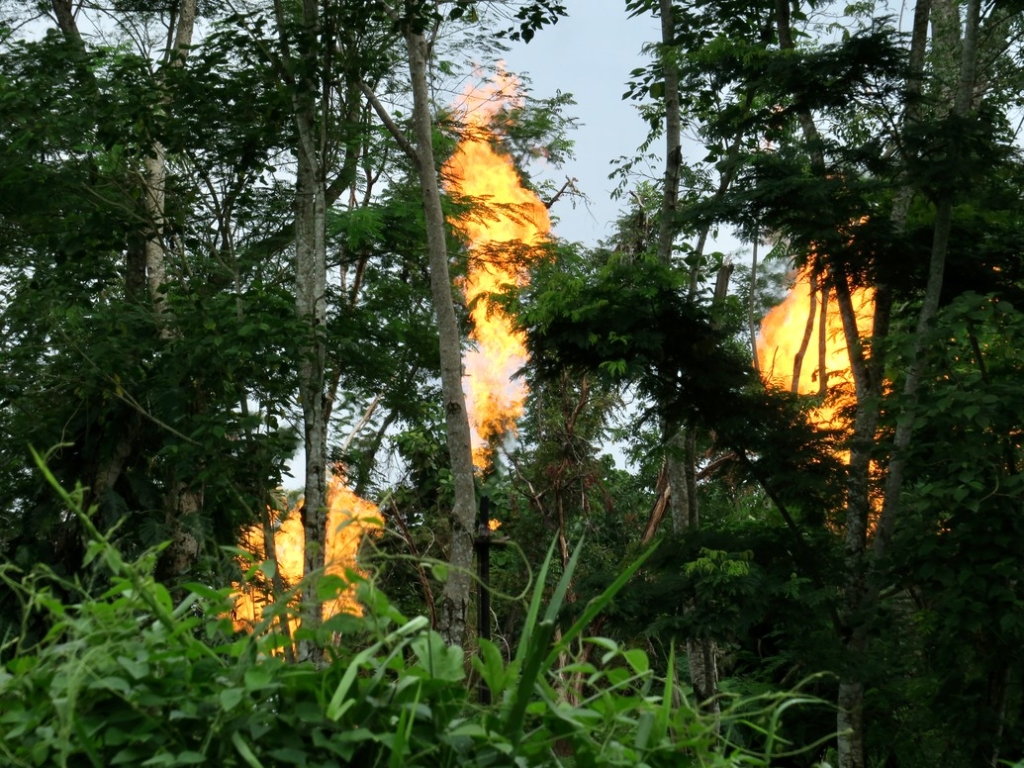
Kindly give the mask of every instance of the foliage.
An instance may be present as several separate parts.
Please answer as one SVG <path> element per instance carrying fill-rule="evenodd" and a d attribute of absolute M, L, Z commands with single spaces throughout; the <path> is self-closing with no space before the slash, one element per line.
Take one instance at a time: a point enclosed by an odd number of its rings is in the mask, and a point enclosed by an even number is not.
<path fill-rule="evenodd" d="M 363 583 L 364 617 L 342 615 L 319 627 L 317 639 L 328 652 L 323 668 L 287 662 L 280 652 L 286 640 L 274 628 L 291 607 L 279 602 L 252 634 L 232 632 L 230 588 L 216 590 L 199 583 L 188 583 L 184 600 L 176 604 L 152 575 L 158 548 L 128 561 L 82 510 L 83 491 L 64 492 L 40 460 L 40 467 L 89 534 L 87 561 L 108 573 L 110 588 L 94 598 L 44 568 L 26 576 L 5 565 L 1 577 L 22 599 L 23 616 L 45 613 L 51 629 L 39 643 L 8 639 L 0 682 L 0 746 L 7 765 L 214 765 L 233 766 L 380 764 L 397 765 L 559 765 L 561 754 L 577 765 L 694 765 L 709 766 L 764 765 L 775 750 L 776 730 L 785 711 L 810 699 L 745 701 L 726 712 L 725 722 L 761 730 L 767 740 L 763 757 L 729 748 L 717 750 L 716 724 L 675 701 L 672 681 L 655 678 L 645 653 L 599 637 L 586 640 L 602 653 L 599 662 L 582 661 L 556 669 L 555 661 L 642 564 L 641 558 L 556 638 L 559 610 L 573 570 L 564 573 L 547 608 L 541 610 L 542 579 L 530 603 L 524 634 L 514 658 L 507 663 L 493 644 L 484 642 L 472 667 L 497 701 L 492 707 L 469 704 L 462 649 L 445 645 L 423 617 L 407 619 L 370 583 Z M 565 699 L 560 683 L 570 673 L 584 681 L 580 696 Z M 343 580 L 321 580 L 317 591 L 324 599 L 345 586 Z M 64 602 L 53 591 L 57 584 L 78 599 Z"/>
<path fill-rule="evenodd" d="M 256 184 L 275 150 L 276 130 L 242 109 L 243 102 L 272 120 L 275 106 L 264 82 L 248 73 L 211 78 L 203 60 L 168 85 L 183 118 L 176 126 L 205 142 L 169 178 L 168 249 L 173 281 L 163 292 L 167 314 L 157 317 L 147 297 L 140 263 L 146 221 L 140 164 L 157 136 L 173 151 L 185 153 L 180 134 L 166 130 L 157 105 L 163 98 L 147 59 L 119 46 L 97 46 L 84 53 L 54 34 L 35 41 L 7 40 L 0 72 L 0 97 L 11 120 L 5 121 L 0 242 L 3 281 L 0 422 L 6 437 L 1 464 L 5 556 L 23 567 L 45 561 L 66 577 L 77 573 L 83 556 L 77 522 L 63 516 L 51 493 L 26 471 L 29 445 L 66 444 L 52 459 L 53 470 L 67 485 L 79 479 L 88 485 L 104 528 L 118 523 L 119 542 L 132 557 L 172 535 L 173 510 L 186 493 L 197 504 L 179 523 L 197 542 L 196 574 L 222 568 L 215 544 L 232 542 L 237 528 L 265 504 L 267 491 L 279 485 L 287 456 L 294 450 L 294 434 L 286 422 L 294 379 L 296 325 L 288 285 L 282 284 L 279 264 L 245 248 L 261 227 L 276 227 L 274 190 Z M 239 107 L 237 112 L 200 107 L 207 91 Z M 251 98 L 236 98 L 242 88 Z"/>
<path fill-rule="evenodd" d="M 649 258 L 633 261 L 612 256 L 605 263 L 576 265 L 567 261 L 540 269 L 526 294 L 527 299 L 518 317 L 527 334 L 533 364 L 540 377 L 557 378 L 566 367 L 592 372 L 614 383 L 632 383 L 652 404 L 651 414 L 675 424 L 690 418 L 715 432 L 717 445 L 737 451 L 757 478 L 766 482 L 788 480 L 779 493 L 805 506 L 826 509 L 837 494 L 837 465 L 828 434 L 810 428 L 798 403 L 784 393 L 764 391 L 748 361 L 747 352 L 717 323 L 711 307 L 688 297 L 683 274 Z"/>
<path fill-rule="evenodd" d="M 648 396 L 657 415 L 671 419 L 673 406 L 709 433 L 694 462 L 717 471 L 697 485 L 702 527 L 677 540 L 672 557 L 658 558 L 634 603 L 622 608 L 622 626 L 645 626 L 687 637 L 712 637 L 722 651 L 723 688 L 780 684 L 790 668 L 835 670 L 856 724 L 863 690 L 864 727 L 838 741 L 845 765 L 964 766 L 1019 758 L 1021 735 L 1017 615 L 1021 509 L 1018 345 L 1020 292 L 1019 206 L 1021 159 L 1014 117 L 1019 97 L 1019 8 L 984 8 L 978 74 L 965 111 L 954 115 L 952 96 L 969 35 L 957 4 L 917 3 L 923 24 L 914 40 L 883 10 L 869 4 L 709 2 L 697 3 L 628 2 L 630 12 L 674 18 L 649 65 L 634 70 L 625 97 L 636 101 L 652 131 L 636 156 L 619 164 L 624 178 L 641 166 L 664 129 L 671 69 L 678 73 L 684 133 L 700 142 L 697 158 L 680 165 L 682 202 L 672 223 L 680 262 L 701 249 L 708 231 L 729 226 L 749 240 L 769 234 L 778 250 L 819 271 L 831 289 L 876 289 L 875 325 L 858 340 L 849 317 L 845 324 L 848 348 L 862 347 L 856 394 L 845 409 L 851 432 L 807 438 L 780 416 L 796 412 L 728 371 L 729 338 L 711 339 L 717 317 L 685 275 L 657 276 L 644 261 L 664 193 L 641 181 L 630 231 L 618 244 L 624 266 L 558 276 L 554 292 L 539 291 L 524 315 L 542 366 L 568 360 L 611 375 Z M 744 488 L 734 514 L 720 514 L 719 499 L 753 477 L 762 488 Z M 726 455 L 727 448 L 758 460 L 744 467 Z M 684 373 L 709 377 L 691 386 Z M 699 280 L 707 262 L 690 265 Z"/>
<path fill-rule="evenodd" d="M 70 4 L 4 0 L 0 17 L 0 589 L 0 739 L 12 764 L 596 764 L 766 764 L 810 765 L 819 755 L 779 756 L 780 739 L 808 745 L 834 737 L 834 710 L 796 707 L 782 693 L 806 676 L 806 691 L 831 699 L 840 674 L 863 684 L 868 763 L 918 768 L 1020 760 L 1022 622 L 1024 299 L 1024 171 L 1016 122 L 1021 100 L 1020 7 L 987 4 L 980 76 L 968 114 L 949 116 L 959 33 L 958 4 L 930 2 L 932 31 L 918 81 L 903 21 L 868 3 L 627 0 L 627 13 L 661 15 L 670 5 L 675 24 L 625 86 L 651 133 L 636 155 L 618 164 L 625 191 L 665 130 L 669 68 L 678 69 L 684 131 L 699 154 L 679 161 L 680 203 L 664 223 L 662 183 L 641 179 L 611 241 L 593 250 L 558 243 L 506 306 L 526 333 L 532 358 L 521 373 L 531 388 L 518 439 L 477 487 L 514 546 L 491 551 L 496 642 L 481 641 L 472 668 L 423 624 L 443 576 L 453 492 L 416 166 L 366 97 L 373 92 L 404 133 L 410 127 L 400 30 L 430 34 L 439 94 L 461 71 L 455 57 L 478 58 L 549 29 L 567 11 L 564 2 L 322 2 L 317 36 L 302 26 L 302 7 L 198 2 L 203 34 L 174 67 L 157 50 L 186 3 L 74 3 L 85 35 L 21 23 Z M 295 450 L 305 326 L 295 315 L 293 210 L 298 137 L 293 101 L 312 83 L 319 99 L 328 278 L 322 327 L 330 449 L 358 494 L 378 499 L 390 534 L 377 543 L 365 617 L 339 618 L 314 639 L 328 652 L 323 669 L 286 663 L 276 617 L 291 612 L 286 595 L 252 636 L 230 629 L 226 585 L 241 578 L 233 544 L 241 526 L 258 520 Z M 850 418 L 878 417 L 870 436 L 811 428 L 805 415 L 819 400 L 766 391 L 750 362 L 750 337 L 792 263 L 814 265 L 831 287 L 876 288 L 883 311 L 866 348 L 873 389 L 843 409 Z M 568 157 L 571 95 L 508 104 L 493 117 L 496 141 L 528 186 L 528 161 Z M 623 575 L 666 499 L 664 426 L 691 428 L 697 527 L 665 539 L 626 584 Z M 680 704 L 689 664 L 679 649 L 696 639 L 715 644 L 725 708 L 719 727 Z M 731 295 L 712 297 L 710 279 L 731 266 L 713 239 L 720 228 L 765 246 L 771 265 L 735 269 Z M 948 256 L 936 316 L 919 325 L 941 201 L 951 204 Z M 147 202 L 147 167 L 159 148 L 166 165 L 166 200 L 159 227 Z M 86 490 L 63 498 L 31 468 L 31 445 L 56 445 L 47 470 L 66 488 L 81 480 Z M 157 239 L 167 266 L 158 296 L 147 291 L 144 247 Z M 438 158 L 452 150 L 460 129 L 444 106 L 435 105 Z M 872 500 L 859 535 L 846 512 L 861 480 Z M 183 569 L 162 542 L 183 535 L 196 545 Z M 905 461 L 902 492 L 882 498 L 893 459 Z M 675 235 L 668 264 L 652 258 L 663 223 Z M 874 528 L 884 504 L 899 509 L 888 540 Z M 477 707 L 468 692 L 483 679 L 497 703 Z M 446 199 L 446 213 L 469 211 L 481 201 Z M 845 462 L 849 449 L 866 459 L 858 478 Z M 450 260 L 456 279 L 467 267 L 464 250 Z M 270 577 L 274 563 L 245 565 Z"/>

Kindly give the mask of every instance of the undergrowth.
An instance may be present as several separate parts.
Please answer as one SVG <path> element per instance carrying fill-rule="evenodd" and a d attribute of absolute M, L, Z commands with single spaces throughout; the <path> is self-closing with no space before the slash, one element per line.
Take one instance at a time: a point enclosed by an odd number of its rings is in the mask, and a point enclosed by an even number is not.
<path fill-rule="evenodd" d="M 594 650 L 586 658 L 572 655 L 585 629 L 639 566 L 642 558 L 589 606 L 572 626 L 558 628 L 559 610 L 575 564 L 575 557 L 545 605 L 542 587 L 551 552 L 532 595 L 522 639 L 513 658 L 505 660 L 497 646 L 483 639 L 471 667 L 490 690 L 494 704 L 478 704 L 467 686 L 463 649 L 446 646 L 424 617 L 404 617 L 369 580 L 359 586 L 365 615 L 334 617 L 309 639 L 325 650 L 323 664 L 289 662 L 280 650 L 292 640 L 277 632 L 281 615 L 296 608 L 282 599 L 251 632 L 235 632 L 229 619 L 232 591 L 197 583 L 184 584 L 185 598 L 175 604 L 168 590 L 152 577 L 159 548 L 128 562 L 82 508 L 83 492 L 60 489 L 40 459 L 40 467 L 88 535 L 87 563 L 105 572 L 111 586 L 97 597 L 42 567 L 26 575 L 9 564 L 0 566 L 0 578 L 20 597 L 23 627 L 42 616 L 49 629 L 39 642 L 27 642 L 28 632 L 4 640 L 0 673 L 0 762 L 9 766 L 367 766 L 766 766 L 792 748 L 776 737 L 780 720 L 791 708 L 815 702 L 795 694 L 724 702 L 720 718 L 701 714 L 670 680 L 656 676 L 643 650 L 625 648 L 606 638 L 582 638 Z M 721 734 L 741 731 L 756 736 L 757 751 L 730 744 Z M 320 582 L 320 597 L 327 600 L 348 585 L 337 579 Z"/>

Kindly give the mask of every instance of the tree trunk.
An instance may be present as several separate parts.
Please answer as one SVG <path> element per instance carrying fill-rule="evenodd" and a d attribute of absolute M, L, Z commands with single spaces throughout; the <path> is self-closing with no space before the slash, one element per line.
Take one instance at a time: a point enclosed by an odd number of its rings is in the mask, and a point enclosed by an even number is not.
<path fill-rule="evenodd" d="M 422 200 L 426 223 L 431 287 L 440 341 L 441 376 L 447 432 L 447 441 L 454 481 L 454 502 L 449 560 L 450 568 L 438 612 L 438 630 L 448 645 L 462 645 L 465 638 L 467 615 L 471 594 L 476 512 L 476 496 L 468 417 L 462 385 L 462 340 L 455 313 L 446 242 L 446 228 L 433 152 L 433 126 L 427 76 L 428 44 L 423 34 L 408 29 L 405 34 L 413 94 L 413 121 L 416 144 L 415 153 L 420 179 Z"/>
<path fill-rule="evenodd" d="M 322 571 L 325 564 L 327 504 L 326 491 L 327 425 L 325 421 L 326 227 L 326 193 L 323 164 L 323 121 L 317 119 L 319 85 L 317 52 L 320 24 L 317 0 L 303 0 L 303 27 L 298 59 L 299 73 L 295 79 L 294 116 L 298 136 L 295 204 L 295 287 L 297 316 L 307 324 L 298 366 L 300 398 L 302 403 L 305 458 L 303 503 L 300 512 L 305 538 L 304 573 L 307 578 Z M 310 578 L 304 587 L 301 617 L 303 628 L 316 631 L 322 621 L 322 606 L 317 599 L 315 580 Z M 314 643 L 304 640 L 299 643 L 297 655 L 298 660 L 319 660 Z"/>
<path fill-rule="evenodd" d="M 659 228 L 658 255 L 663 264 L 671 264 L 673 253 L 673 245 L 676 232 L 675 219 L 677 210 L 680 179 L 680 166 L 682 161 L 679 74 L 674 43 L 675 27 L 672 0 L 660 0 L 661 46 L 660 52 L 664 75 L 664 82 L 666 149 L 665 172 Z"/>
<path fill-rule="evenodd" d="M 864 726 L 864 686 L 855 670 L 861 666 L 860 659 L 867 650 L 867 632 L 880 587 L 877 565 L 884 553 L 896 521 L 903 487 L 906 453 L 909 448 L 917 409 L 918 390 L 923 376 L 927 333 L 937 313 L 949 240 L 954 190 L 948 189 L 937 202 L 929 271 L 917 324 L 915 343 L 904 385 L 903 406 L 897 425 L 870 562 L 866 562 L 866 533 L 869 504 L 867 497 L 871 446 L 877 426 L 883 362 L 876 358 L 862 375 L 864 386 L 858 385 L 858 406 L 849 473 L 846 554 L 847 583 L 844 598 L 844 617 L 849 623 L 845 646 L 847 671 L 840 681 L 838 726 L 840 732 L 838 748 L 840 768 L 860 768 L 865 765 Z M 958 11 L 936 4 L 938 34 L 932 46 L 943 45 L 955 48 L 959 54 L 959 78 L 952 110 L 954 117 L 965 118 L 969 112 L 976 76 L 979 0 L 969 0 L 963 37 L 961 41 Z M 906 121 L 917 120 L 925 30 L 930 9 L 929 0 L 923 0 L 915 12 L 908 81 Z M 903 226 L 913 192 L 907 188 L 897 195 L 892 216 L 898 228 Z M 885 286 L 876 311 L 875 336 L 880 336 L 880 328 L 887 328 L 891 298 Z M 950 50 L 934 52 L 936 63 L 949 62 Z M 849 340 L 852 332 L 844 312 L 844 329 Z M 954 156 L 962 149 L 954 143 L 949 152 Z M 956 29 L 950 26 L 955 15 Z"/>
<path fill-rule="evenodd" d="M 165 149 L 159 140 L 155 138 L 143 162 L 144 203 L 147 219 L 143 248 L 145 263 L 146 285 L 154 318 L 162 339 L 167 340 L 172 335 L 168 325 L 167 307 L 165 299 L 167 276 L 164 240 L 165 226 L 167 165 Z M 160 571 L 169 578 L 178 578 L 189 572 L 198 560 L 201 547 L 195 524 L 203 503 L 203 493 L 190 487 L 190 481 L 174 479 L 165 497 L 165 523 L 171 542 L 160 556 Z M 197 0 L 183 0 L 178 10 L 173 40 L 164 54 L 164 66 L 175 67 L 183 65 L 192 41 L 197 10 Z M 157 76 L 158 83 L 162 84 L 163 77 L 161 72 Z M 165 98 L 165 106 L 170 112 L 170 106 Z"/>
<path fill-rule="evenodd" d="M 674 242 L 677 229 L 675 220 L 677 211 L 682 157 L 679 76 L 675 47 L 675 17 L 671 0 L 660 0 L 661 47 L 660 52 L 664 77 L 666 152 L 664 182 L 659 229 L 658 258 L 668 266 L 672 263 Z M 696 433 L 691 425 L 681 425 L 665 422 L 662 435 L 667 447 L 666 466 L 673 531 L 677 534 L 700 527 L 696 488 Z M 687 638 L 686 645 L 691 680 L 699 703 L 709 711 L 718 714 L 717 664 L 714 642 L 709 638 Z M 691 267 L 691 288 L 695 288 L 699 259 Z"/>
<path fill-rule="evenodd" d="M 148 221 L 145 245 L 145 258 L 148 290 L 153 307 L 158 316 L 164 312 L 164 288 L 166 281 L 165 251 L 163 244 L 165 221 L 166 156 L 164 147 L 159 140 L 155 140 L 143 162 L 145 190 L 144 200 Z M 165 53 L 164 65 L 178 67 L 183 65 L 192 41 L 197 10 L 197 0 L 181 0 L 176 21 L 173 43 Z M 157 78 L 162 83 L 162 76 Z M 60 0 L 54 0 L 57 5 Z"/>
<path fill-rule="evenodd" d="M 51 6 L 62 34 L 68 41 L 76 43 L 81 50 L 84 50 L 84 44 L 74 15 L 73 0 L 51 0 Z"/>
<path fill-rule="evenodd" d="M 165 149 L 158 140 L 151 145 L 150 150 L 143 162 L 144 202 L 148 221 L 144 247 L 147 285 L 151 304 L 158 317 L 164 313 L 164 288 L 166 281 L 166 270 L 163 244 L 165 200 L 166 166 Z M 167 334 L 166 328 L 161 328 L 161 334 Z"/>
<path fill-rule="evenodd" d="M 918 392 L 924 372 L 924 362 L 927 334 L 938 310 L 952 221 L 952 211 L 955 189 L 947 188 L 937 202 L 932 245 L 927 281 L 915 333 L 915 342 L 911 364 L 906 375 L 903 394 L 906 404 L 898 419 L 892 454 L 886 483 L 883 509 L 880 518 L 876 549 L 880 553 L 884 550 L 893 530 L 903 486 L 906 453 L 909 448 L 918 404 Z M 979 0 L 969 0 L 963 38 L 956 35 L 957 45 L 961 53 L 960 76 L 952 111 L 953 118 L 964 119 L 969 114 L 973 98 L 978 50 L 977 42 L 980 14 Z M 950 149 L 950 165 L 954 166 L 963 149 L 955 142 Z"/>

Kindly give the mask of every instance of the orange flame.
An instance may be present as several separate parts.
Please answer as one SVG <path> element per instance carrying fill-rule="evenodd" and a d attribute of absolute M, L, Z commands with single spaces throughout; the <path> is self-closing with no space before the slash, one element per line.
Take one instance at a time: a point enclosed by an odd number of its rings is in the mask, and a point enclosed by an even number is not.
<path fill-rule="evenodd" d="M 789 293 L 782 302 L 771 310 L 763 319 L 757 341 L 757 351 L 759 366 L 764 378 L 781 387 L 791 389 L 801 347 L 807 338 L 795 391 L 801 394 L 828 393 L 828 399 L 815 409 L 815 421 L 821 427 L 844 428 L 838 417 L 838 410 L 853 402 L 855 397 L 850 372 L 851 364 L 842 322 L 834 292 L 816 291 L 812 314 L 810 269 L 806 267 L 799 272 Z M 858 289 L 851 294 L 860 338 L 869 337 L 874 310 L 874 294 L 870 289 Z M 821 311 L 824 299 L 825 305 L 825 360 L 820 357 Z"/>
<path fill-rule="evenodd" d="M 377 505 L 355 495 L 347 486 L 342 475 L 337 473 L 329 477 L 327 499 L 328 512 L 325 574 L 345 578 L 347 570 L 357 571 L 356 556 L 363 535 L 380 531 L 381 519 Z M 304 576 L 305 537 L 299 513 L 301 501 L 286 513 L 273 534 L 277 568 L 286 589 L 293 586 Z M 232 617 L 234 627 L 239 630 L 251 627 L 262 618 L 263 611 L 269 600 L 268 591 L 252 583 L 242 585 L 235 584 L 235 607 Z M 348 590 L 323 604 L 323 616 L 325 620 L 339 613 L 362 614 L 362 607 L 355 598 L 354 587 L 350 586 Z M 239 546 L 258 559 L 265 559 L 266 547 L 262 527 L 252 526 L 243 532 Z M 298 618 L 290 619 L 290 631 L 298 628 Z"/>
<path fill-rule="evenodd" d="M 515 430 L 516 419 L 523 414 L 526 385 L 511 378 L 527 359 L 523 335 L 514 331 L 509 318 L 488 297 L 510 285 L 521 285 L 526 280 L 525 265 L 539 253 L 530 247 L 540 245 L 551 228 L 546 206 L 534 192 L 524 188 L 510 158 L 497 153 L 493 146 L 494 136 L 487 123 L 507 103 L 516 100 L 517 80 L 501 73 L 495 82 L 466 92 L 464 104 L 468 131 L 442 170 L 450 191 L 488 205 L 487 212 L 452 222 L 470 242 L 470 261 L 465 286 L 466 302 L 471 308 L 473 330 L 470 335 L 477 345 L 466 355 L 464 387 L 467 391 L 467 408 L 473 430 L 474 465 L 480 470 L 491 462 L 492 443 Z M 515 247 L 521 243 L 526 249 Z"/>

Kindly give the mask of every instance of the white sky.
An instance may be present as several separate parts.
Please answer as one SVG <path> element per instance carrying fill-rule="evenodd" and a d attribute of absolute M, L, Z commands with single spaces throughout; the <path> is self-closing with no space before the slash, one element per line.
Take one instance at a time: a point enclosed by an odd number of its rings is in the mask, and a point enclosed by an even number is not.
<path fill-rule="evenodd" d="M 515 43 L 505 56 L 507 70 L 530 76 L 533 95 L 539 98 L 552 97 L 558 90 L 573 94 L 578 104 L 567 113 L 580 118 L 581 125 L 573 134 L 576 159 L 560 169 L 552 169 L 546 174 L 561 184 L 567 175 L 578 179 L 577 186 L 589 199 L 589 208 L 578 201 L 574 210 L 570 201 L 564 198 L 553 206 L 552 214 L 559 219 L 554 230 L 561 238 L 593 245 L 612 234 L 611 226 L 626 201 L 614 201 L 609 197 L 617 182 L 608 178 L 614 158 L 633 155 L 646 136 L 646 126 L 637 113 L 634 104 L 621 99 L 630 71 L 650 61 L 641 52 L 642 45 L 660 38 L 659 22 L 650 16 L 628 19 L 624 0 L 565 0 L 569 15 L 553 26 L 542 29 L 529 44 Z"/>

